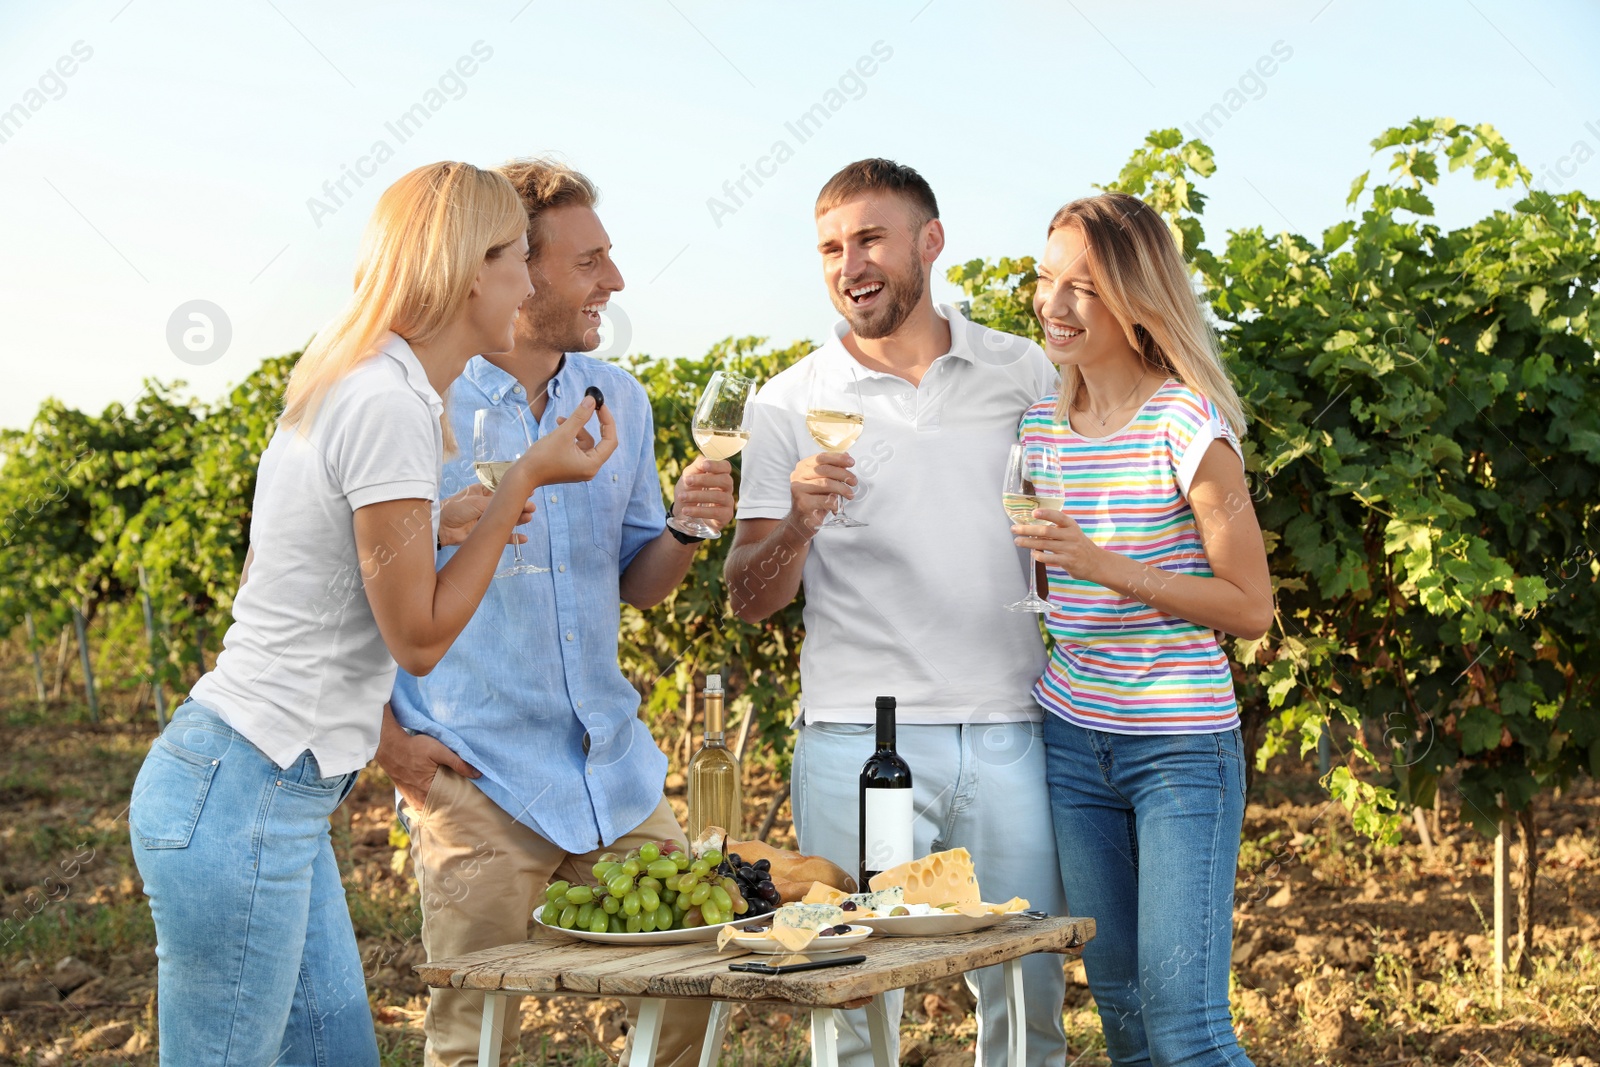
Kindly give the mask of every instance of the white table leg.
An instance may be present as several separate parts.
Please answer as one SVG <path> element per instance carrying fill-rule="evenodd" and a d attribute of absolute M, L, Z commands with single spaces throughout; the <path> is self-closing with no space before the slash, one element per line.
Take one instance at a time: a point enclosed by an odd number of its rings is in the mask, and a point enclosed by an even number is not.
<path fill-rule="evenodd" d="M 507 995 L 495 992 L 485 992 L 483 1019 L 478 1056 L 478 1063 L 483 1067 L 499 1067 L 502 1040 L 502 1033 L 506 1019 Z"/>
<path fill-rule="evenodd" d="M 655 1061 L 665 1001 L 655 998 L 641 999 L 632 1042 L 629 1067 L 652 1067 Z"/>
<path fill-rule="evenodd" d="M 898 1062 L 893 1056 L 890 1029 L 884 997 L 880 994 L 872 998 L 866 1009 L 868 1018 L 870 1041 L 874 1067 L 897 1067 Z"/>
<path fill-rule="evenodd" d="M 731 1006 L 728 1001 L 713 1001 L 706 1030 L 698 1067 L 717 1067 L 731 1012 Z"/>
<path fill-rule="evenodd" d="M 829 1008 L 814 1008 L 811 1013 L 811 1032 L 813 1055 L 813 1067 L 839 1067 L 837 1043 L 837 1031 L 834 1010 Z"/>
<path fill-rule="evenodd" d="M 1013 1067 L 1027 1067 L 1026 1028 L 1027 1022 L 1023 990 L 1022 956 L 1006 962 L 1004 966 L 1008 1027 L 1009 1059 Z"/>

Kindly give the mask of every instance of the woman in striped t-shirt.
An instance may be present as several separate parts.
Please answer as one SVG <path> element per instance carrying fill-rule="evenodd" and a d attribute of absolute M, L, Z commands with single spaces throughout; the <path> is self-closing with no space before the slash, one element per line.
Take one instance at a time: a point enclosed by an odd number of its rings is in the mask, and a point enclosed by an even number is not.
<path fill-rule="evenodd" d="M 1048 579 L 1054 652 L 1034 694 L 1046 710 L 1047 779 L 1068 906 L 1099 921 L 1083 959 L 1114 1063 L 1249 1064 L 1231 1029 L 1228 996 L 1233 891 L 1244 805 L 1244 765 L 1231 673 L 1217 631 L 1252 638 L 1265 633 L 1274 613 L 1264 546 L 1248 493 L 1237 434 L 1244 415 L 1192 290 L 1182 257 L 1162 218 L 1134 196 L 1107 194 L 1068 203 L 1051 220 L 1034 299 L 1049 358 L 1061 368 L 1060 391 L 1029 408 L 1019 429 L 1022 441 L 1052 457 L 1037 493 L 1062 505 L 1034 511 L 1035 523 L 1012 528 Z"/>

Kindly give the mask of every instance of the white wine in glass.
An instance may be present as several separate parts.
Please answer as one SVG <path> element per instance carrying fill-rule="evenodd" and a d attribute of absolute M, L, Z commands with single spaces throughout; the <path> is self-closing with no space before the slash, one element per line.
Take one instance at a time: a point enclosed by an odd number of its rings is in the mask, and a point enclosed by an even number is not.
<path fill-rule="evenodd" d="M 693 430 L 693 436 L 698 447 L 703 455 L 712 460 L 727 460 L 739 453 L 748 442 L 749 436 L 748 432 L 743 430 L 698 429 Z"/>
<path fill-rule="evenodd" d="M 856 443 L 865 424 L 862 413 L 826 410 L 812 410 L 807 413 L 806 425 L 812 436 L 823 449 L 830 452 L 845 452 Z"/>
<path fill-rule="evenodd" d="M 531 443 L 526 425 L 522 425 L 520 434 L 514 436 L 497 409 L 487 408 L 477 410 L 474 415 L 474 472 L 480 483 L 494 492 L 503 476 Z M 496 579 L 525 574 L 547 573 L 549 568 L 535 565 L 525 560 L 513 531 L 513 561 L 494 574 Z"/>
<path fill-rule="evenodd" d="M 848 383 L 827 380 L 821 370 L 813 370 L 806 420 L 807 431 L 825 452 L 844 453 L 858 442 L 864 427 L 864 414 L 859 392 L 859 381 L 853 370 Z M 829 514 L 819 527 L 863 527 L 869 525 L 846 514 L 842 500 L 837 511 Z"/>
<path fill-rule="evenodd" d="M 1060 510 L 1062 501 L 1059 495 L 1060 480 L 1056 478 L 1053 461 L 1048 447 L 1042 444 L 1018 444 L 1010 446 L 1002 494 L 1002 506 L 1012 523 L 1018 525 L 1032 525 L 1038 523 L 1032 514 L 1035 509 Z M 1027 561 L 1029 593 L 1023 600 L 1007 605 L 1008 610 L 1016 612 L 1050 613 L 1052 605 L 1037 593 L 1037 565 L 1029 553 Z"/>
<path fill-rule="evenodd" d="M 480 484 L 492 492 L 497 488 L 500 480 L 512 465 L 512 461 L 480 461 L 474 463 L 474 472 Z"/>
<path fill-rule="evenodd" d="M 692 432 L 697 446 L 707 458 L 719 461 L 730 459 L 741 451 L 749 439 L 749 408 L 756 386 L 755 380 L 730 371 L 715 371 L 696 404 Z M 723 531 L 703 520 L 675 513 L 666 520 L 668 525 L 681 533 L 705 539 L 718 539 Z"/>

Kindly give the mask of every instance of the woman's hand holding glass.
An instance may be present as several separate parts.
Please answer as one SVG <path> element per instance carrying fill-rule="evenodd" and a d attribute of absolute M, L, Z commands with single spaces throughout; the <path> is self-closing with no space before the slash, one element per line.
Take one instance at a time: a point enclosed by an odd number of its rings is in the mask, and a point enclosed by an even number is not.
<path fill-rule="evenodd" d="M 1061 570 L 1078 579 L 1095 582 L 1101 564 L 1110 553 L 1093 542 L 1073 518 L 1057 508 L 1040 507 L 1033 510 L 1034 522 L 1026 524 L 1019 523 L 1012 526 L 1016 546 L 1030 550 L 1030 559 Z"/>
<path fill-rule="evenodd" d="M 1002 488 L 1002 507 L 1013 522 L 1012 533 L 1036 529 L 1027 522 L 1043 512 L 1060 506 L 1060 481 L 1051 451 L 1042 444 L 1019 443 L 1010 446 Z M 1023 600 L 1007 605 L 1009 611 L 1048 614 L 1052 609 L 1048 599 L 1039 596 L 1037 589 L 1037 560 L 1031 556 L 1027 570 L 1029 585 L 1027 596 Z M 1021 547 L 1027 547 L 1019 537 L 1015 542 Z"/>

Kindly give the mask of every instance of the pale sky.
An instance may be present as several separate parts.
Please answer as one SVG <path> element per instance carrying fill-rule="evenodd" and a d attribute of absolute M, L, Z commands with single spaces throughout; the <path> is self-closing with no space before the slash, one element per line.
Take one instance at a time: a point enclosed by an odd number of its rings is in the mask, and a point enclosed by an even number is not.
<path fill-rule="evenodd" d="M 1372 165 L 1371 138 L 1420 114 L 1496 124 L 1546 188 L 1600 190 L 1600 6 L 1587 2 L 1300 0 L 1254 3 L 986 2 L 777 3 L 641 0 L 636 2 L 320 3 L 304 0 L 0 0 L 0 305 L 5 321 L 0 426 L 23 427 L 47 395 L 90 410 L 137 396 L 143 378 L 181 379 L 212 400 L 267 357 L 299 348 L 346 298 L 360 231 L 382 188 L 414 166 L 450 157 L 492 166 L 511 156 L 556 152 L 594 179 L 627 288 L 612 301 L 621 334 L 608 349 L 695 356 L 724 335 L 764 334 L 777 343 L 824 336 L 835 318 L 821 283 L 810 205 L 824 180 L 847 161 L 880 154 L 919 168 L 939 197 L 949 245 L 935 272 L 973 257 L 1037 253 L 1053 209 L 1112 177 L 1151 128 L 1193 125 L 1216 103 L 1228 114 L 1205 135 L 1219 163 L 1205 220 L 1213 248 L 1227 229 L 1255 225 L 1313 234 L 1344 217 L 1350 179 Z M 179 360 L 167 343 L 169 318 L 192 299 L 221 307 L 232 329 L 227 352 L 202 367 Z M 1444 224 L 1464 224 L 1509 198 L 1458 173 L 1436 198 Z M 724 190 L 750 167 L 764 173 L 734 202 Z M 789 126 L 819 103 L 828 113 L 800 136 Z M 399 118 L 419 104 L 426 119 L 398 137 Z"/>

